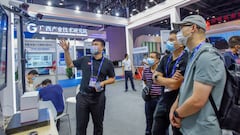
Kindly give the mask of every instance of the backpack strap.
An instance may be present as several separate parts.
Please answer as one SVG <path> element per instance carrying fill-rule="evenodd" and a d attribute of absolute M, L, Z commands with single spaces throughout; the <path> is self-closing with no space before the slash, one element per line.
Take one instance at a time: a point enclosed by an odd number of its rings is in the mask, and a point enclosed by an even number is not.
<path fill-rule="evenodd" d="M 219 123 L 220 123 L 220 118 L 221 118 L 219 110 L 218 110 L 215 102 L 211 93 L 210 92 L 209 98 L 209 102 L 210 100 L 211 106 L 212 106 L 217 118 Z M 212 52 L 218 55 L 218 57 L 219 55 L 221 59 L 224 63 L 225 67 L 225 69 L 227 69 L 225 64 L 225 60 L 221 53 L 216 50 L 216 49 L 212 47 L 209 47 L 205 49 L 201 52 L 200 53 L 198 56 L 199 57 L 201 53 L 206 52 Z"/>
<path fill-rule="evenodd" d="M 210 102 L 212 106 L 217 118 L 219 123 L 220 123 L 220 116 L 221 118 L 220 113 L 218 110 L 214 100 L 212 96 L 212 94 L 210 94 L 209 99 Z"/>

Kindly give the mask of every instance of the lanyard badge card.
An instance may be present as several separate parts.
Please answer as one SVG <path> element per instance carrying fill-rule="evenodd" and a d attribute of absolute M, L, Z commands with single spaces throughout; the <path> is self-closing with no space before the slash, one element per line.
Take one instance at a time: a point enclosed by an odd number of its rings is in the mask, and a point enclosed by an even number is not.
<path fill-rule="evenodd" d="M 98 77 L 100 74 L 100 73 L 104 59 L 104 56 L 99 67 L 98 71 L 97 76 L 93 76 L 93 61 L 91 56 L 91 74 L 92 74 L 90 79 L 89 86 L 95 88 L 96 90 L 96 92 L 101 92 L 103 89 L 102 85 L 101 87 L 99 80 L 98 82 Z"/>
<path fill-rule="evenodd" d="M 91 87 L 95 87 L 97 81 L 97 77 L 96 76 L 92 76 L 90 79 L 89 86 Z"/>

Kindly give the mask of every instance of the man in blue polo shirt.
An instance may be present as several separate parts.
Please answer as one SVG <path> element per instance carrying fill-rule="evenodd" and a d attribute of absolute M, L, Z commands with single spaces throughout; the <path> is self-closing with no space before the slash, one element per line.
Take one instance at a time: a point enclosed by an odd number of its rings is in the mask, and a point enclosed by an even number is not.
<path fill-rule="evenodd" d="M 49 79 L 44 80 L 42 83 L 41 82 L 42 87 L 39 91 L 40 98 L 44 101 L 51 101 L 56 109 L 57 113 L 57 116 L 62 114 L 64 110 L 64 106 L 63 95 L 63 90 L 61 86 L 57 84 L 53 85 L 52 86 L 52 81 Z M 57 120 L 57 121 L 56 125 L 58 130 L 59 130 L 60 124 L 60 120 Z"/>
<path fill-rule="evenodd" d="M 229 70 L 235 70 L 235 68 L 236 60 L 239 59 L 238 52 L 240 49 L 240 36 L 232 36 L 229 40 L 229 50 L 224 53 L 225 63 L 225 64 Z"/>

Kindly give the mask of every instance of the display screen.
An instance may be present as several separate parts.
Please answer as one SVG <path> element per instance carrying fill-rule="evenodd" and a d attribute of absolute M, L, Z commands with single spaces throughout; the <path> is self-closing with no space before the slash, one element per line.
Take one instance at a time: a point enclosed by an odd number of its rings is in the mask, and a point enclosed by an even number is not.
<path fill-rule="evenodd" d="M 45 67 L 51 67 L 52 65 L 53 58 L 53 54 L 49 53 L 27 53 L 26 56 L 27 63 L 26 64 L 26 68 L 30 68 Z"/>
<path fill-rule="evenodd" d="M 8 29 L 8 19 L 7 15 L 3 9 L 4 8 L 0 7 L 0 90 L 2 90 L 5 86 L 6 88 L 7 78 L 7 41 L 8 37 L 7 39 Z"/>

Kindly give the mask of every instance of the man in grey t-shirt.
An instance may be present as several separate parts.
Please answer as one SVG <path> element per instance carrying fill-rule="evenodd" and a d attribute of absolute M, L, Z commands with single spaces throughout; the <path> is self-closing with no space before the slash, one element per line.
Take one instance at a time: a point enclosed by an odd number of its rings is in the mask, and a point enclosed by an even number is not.
<path fill-rule="evenodd" d="M 181 42 L 188 47 L 190 51 L 188 64 L 185 72 L 183 84 L 181 86 L 178 97 L 172 107 L 170 113 L 170 120 L 172 125 L 179 128 L 183 135 L 222 135 L 221 130 L 215 113 L 210 103 L 209 99 L 209 95 L 212 95 L 218 109 L 219 109 L 223 93 L 226 80 L 226 74 L 224 64 L 218 55 L 209 51 L 204 51 L 207 49 L 213 49 L 211 44 L 205 42 L 205 35 L 206 27 L 204 18 L 198 15 L 192 15 L 185 18 L 180 22 L 173 24 L 176 28 L 176 26 L 182 30 L 177 34 L 178 41 Z M 175 73 L 175 78 L 179 77 Z"/>

